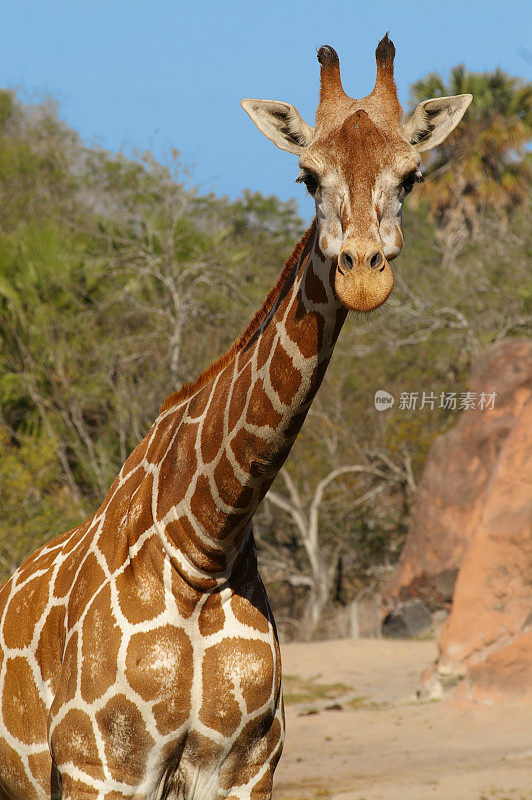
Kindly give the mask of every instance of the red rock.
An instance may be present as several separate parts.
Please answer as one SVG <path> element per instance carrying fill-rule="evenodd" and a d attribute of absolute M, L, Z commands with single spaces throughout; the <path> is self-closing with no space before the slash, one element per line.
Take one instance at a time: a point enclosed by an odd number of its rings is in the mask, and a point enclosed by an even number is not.
<path fill-rule="evenodd" d="M 525 696 L 532 701 L 532 397 L 521 413 L 503 448 L 483 499 L 481 512 L 470 543 L 465 553 L 455 589 L 452 612 L 442 629 L 439 642 L 440 655 L 437 670 L 440 675 L 465 675 L 466 694 L 473 700 L 490 700 L 509 693 Z"/>
<path fill-rule="evenodd" d="M 442 591 L 440 578 L 451 576 L 459 569 L 483 510 L 485 491 L 502 448 L 532 390 L 532 343 L 526 340 L 508 339 L 489 347 L 478 359 L 474 366 L 469 388 L 473 392 L 497 393 L 493 409 L 469 409 L 464 412 L 455 428 L 439 437 L 431 447 L 413 506 L 411 523 L 398 568 L 384 595 L 387 612 L 400 600 L 419 595 L 431 608 L 446 607 L 450 599 L 448 589 Z"/>
<path fill-rule="evenodd" d="M 463 693 L 471 699 L 477 702 L 490 702 L 515 698 L 521 702 L 532 700 L 532 631 L 527 631 L 510 644 L 489 656 L 481 663 L 471 666 L 468 672 L 464 687 Z"/>

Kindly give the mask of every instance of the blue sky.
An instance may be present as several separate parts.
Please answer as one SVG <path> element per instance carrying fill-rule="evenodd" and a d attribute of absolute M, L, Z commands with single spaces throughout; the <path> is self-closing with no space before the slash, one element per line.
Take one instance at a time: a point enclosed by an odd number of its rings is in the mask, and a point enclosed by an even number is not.
<path fill-rule="evenodd" d="M 24 100 L 36 101 L 48 94 L 58 102 L 60 117 L 80 132 L 85 142 L 132 154 L 134 149 L 152 149 L 160 158 L 176 147 L 200 190 L 236 196 L 246 187 L 284 198 L 296 196 L 306 217 L 311 212 L 302 187 L 293 184 L 297 172 L 296 157 L 276 149 L 254 127 L 239 105 L 242 96 L 288 100 L 312 125 L 318 89 L 316 47 L 327 42 L 339 51 L 345 90 L 353 96 L 362 96 L 372 89 L 374 77 L 374 48 L 388 29 L 397 49 L 396 76 L 402 105 L 407 105 L 409 84 L 433 69 L 447 76 L 450 67 L 461 62 L 474 71 L 491 70 L 499 66 L 511 74 L 532 77 L 532 45 L 528 44 L 531 16 L 528 3 L 517 0 L 403 1 L 295 0 L 224 0 L 60 0 L 3 0 L 0 33 L 0 86 L 20 89 Z"/>

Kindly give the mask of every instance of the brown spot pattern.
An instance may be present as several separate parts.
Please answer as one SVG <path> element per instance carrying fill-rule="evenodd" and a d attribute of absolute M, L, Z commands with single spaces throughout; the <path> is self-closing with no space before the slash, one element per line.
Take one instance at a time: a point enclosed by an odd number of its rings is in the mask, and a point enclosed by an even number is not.
<path fill-rule="evenodd" d="M 210 398 L 212 387 L 210 383 L 209 383 L 191 398 L 188 408 L 188 416 L 193 419 L 197 419 L 203 416 L 204 413 Z"/>
<path fill-rule="evenodd" d="M 259 587 L 257 585 L 256 590 L 252 592 L 249 599 L 237 593 L 233 594 L 230 602 L 232 610 L 235 616 L 240 622 L 261 633 L 267 633 L 269 629 L 269 625 L 267 617 L 268 612 L 266 599 L 263 592 L 258 591 Z"/>
<path fill-rule="evenodd" d="M 272 755 L 273 751 L 278 748 L 281 735 L 281 730 L 279 720 L 273 717 L 270 711 L 249 722 L 244 728 L 239 737 L 238 742 L 225 762 L 220 775 L 220 787 L 226 791 L 246 784 L 257 774 Z M 275 767 L 280 755 L 280 747 L 279 752 L 274 762 Z M 273 768 L 270 775 L 270 782 L 273 775 Z"/>
<path fill-rule="evenodd" d="M 186 721 L 190 712 L 190 694 L 192 685 L 193 665 L 193 654 L 191 642 L 183 630 L 175 626 L 166 625 L 153 631 L 134 634 L 131 638 L 126 655 L 126 672 L 129 685 L 146 701 L 156 701 L 153 710 L 159 732 L 164 735 L 177 728 Z"/>
<path fill-rule="evenodd" d="M 42 739 L 46 710 L 40 696 L 30 667 L 26 659 L 20 656 L 7 660 L 2 699 L 4 721 L 8 730 L 17 736 L 24 744 L 38 744 Z M 40 724 L 28 725 L 28 719 L 38 720 Z"/>
<path fill-rule="evenodd" d="M 181 417 L 180 412 L 169 412 L 165 418 L 160 420 L 156 424 L 156 430 L 150 441 L 149 446 L 147 446 L 145 456 L 147 461 L 153 464 L 160 464 L 171 443 L 171 442 L 177 431 L 177 427 Z M 132 456 L 137 452 L 135 450 Z"/>
<path fill-rule="evenodd" d="M 220 593 L 213 593 L 208 597 L 201 610 L 198 620 L 199 631 L 202 636 L 207 636 L 218 632 L 223 628 L 225 621 L 225 616 L 221 601 Z"/>
<path fill-rule="evenodd" d="M 36 650 L 36 659 L 40 667 L 42 680 L 50 682 L 52 692 L 54 696 L 58 690 L 65 637 L 65 626 L 66 610 L 64 606 L 54 606 L 50 611 L 43 626 Z"/>
<path fill-rule="evenodd" d="M 37 783 L 39 784 L 43 792 L 48 792 L 50 788 L 50 776 L 52 765 L 50 754 L 48 750 L 37 753 L 28 756 L 28 762 L 30 770 Z"/>
<path fill-rule="evenodd" d="M 123 469 L 123 474 L 127 475 L 135 470 L 139 466 L 146 454 L 150 438 L 150 433 L 143 439 L 126 460 Z"/>
<path fill-rule="evenodd" d="M 92 787 L 87 783 L 83 781 L 73 779 L 68 776 L 63 780 L 62 789 L 63 796 L 70 798 L 83 798 L 83 800 L 96 800 L 99 794 L 98 790 Z M 118 795 L 118 800 L 124 800 L 124 795 Z M 108 796 L 106 796 L 106 800 L 108 800 Z"/>
<path fill-rule="evenodd" d="M 154 480 L 152 474 L 146 474 L 139 486 L 133 493 L 130 499 L 127 512 L 127 529 L 128 540 L 130 545 L 135 544 L 139 537 L 152 526 L 153 520 L 151 500 L 153 493 L 153 486 Z"/>
<path fill-rule="evenodd" d="M 223 426 L 220 421 L 220 414 L 215 412 L 215 408 L 220 405 L 221 399 L 225 405 L 226 388 L 221 381 L 217 386 L 211 402 L 212 410 L 210 407 L 204 420 L 201 431 L 201 453 L 204 464 L 209 464 L 219 453 L 222 443 L 224 432 Z"/>
<path fill-rule="evenodd" d="M 270 449 L 266 441 L 261 437 L 243 428 L 236 433 L 231 440 L 230 445 L 235 459 L 241 468 L 253 477 L 260 473 L 260 465 L 268 466 L 269 461 Z"/>
<path fill-rule="evenodd" d="M 211 685 L 215 680 L 218 688 L 218 700 L 215 708 L 205 702 L 199 715 L 203 723 L 229 737 L 239 725 L 242 717 L 237 697 L 242 694 L 248 713 L 255 711 L 266 703 L 270 697 L 273 689 L 274 663 L 271 647 L 263 641 L 229 638 L 207 649 L 203 661 L 203 677 L 204 685 Z"/>
<path fill-rule="evenodd" d="M 235 686 L 231 678 L 231 640 L 220 645 L 215 645 L 207 649 L 203 659 L 202 668 L 203 686 L 217 685 L 217 697 L 216 704 L 213 704 L 208 696 L 204 697 L 200 715 L 200 719 L 203 724 L 227 737 L 231 736 L 236 730 L 240 723 L 242 716 L 239 705 L 235 697 Z"/>
<path fill-rule="evenodd" d="M 324 326 L 324 321 L 322 316 L 314 311 L 309 311 L 303 317 L 295 304 L 291 309 L 287 321 L 287 329 L 291 339 L 296 342 L 300 352 L 304 358 L 310 358 L 320 351 L 322 346 Z"/>
<path fill-rule="evenodd" d="M 236 380 L 232 390 L 232 399 L 228 413 L 228 430 L 230 434 L 241 419 L 243 415 L 247 400 L 248 391 L 250 387 L 251 364 L 249 361 Z"/>
<path fill-rule="evenodd" d="M 182 434 L 174 443 L 160 465 L 159 472 L 159 486 L 157 502 L 157 514 L 159 519 L 164 518 L 170 509 L 183 498 L 193 477 L 197 470 L 197 462 L 195 446 L 195 441 L 198 428 L 198 424 L 185 424 L 183 428 Z"/>
<path fill-rule="evenodd" d="M 129 541 L 128 532 L 129 512 L 131 500 L 145 473 L 136 472 L 128 477 L 120 489 L 111 498 L 105 510 L 105 523 L 97 540 L 99 550 L 105 557 L 109 570 L 113 571 L 122 565 L 127 558 Z"/>
<path fill-rule="evenodd" d="M 254 491 L 252 487 L 242 485 L 235 475 L 233 467 L 224 450 L 214 470 L 214 479 L 218 493 L 221 499 L 225 504 L 242 509 L 246 509 L 251 503 L 253 499 Z"/>
<path fill-rule="evenodd" d="M 275 430 L 280 424 L 282 420 L 282 414 L 275 409 L 264 388 L 263 381 L 260 379 L 255 382 L 251 395 L 246 417 L 246 421 L 251 424 L 257 426 L 268 426 Z"/>
<path fill-rule="evenodd" d="M 25 798 L 23 800 L 37 800 L 38 796 L 37 792 L 32 783 L 30 777 L 26 772 L 24 765 L 20 756 L 6 741 L 0 738 L 0 765 L 1 773 L 8 789 L 12 792 L 15 797 Z"/>
<path fill-rule="evenodd" d="M 73 709 L 66 714 L 53 730 L 52 739 L 54 757 L 58 767 L 69 762 L 76 764 L 84 773 L 93 778 L 103 780 L 105 776 L 98 752 L 92 721 L 88 714 L 78 709 Z"/>
<path fill-rule="evenodd" d="M 154 740 L 147 730 L 146 725 L 138 708 L 127 698 L 122 694 L 113 696 L 104 707 L 96 713 L 96 721 L 105 743 L 105 753 L 107 764 L 114 779 L 136 787 L 141 782 L 144 772 L 148 755 L 154 744 Z"/>
<path fill-rule="evenodd" d="M 164 559 L 158 540 L 153 537 L 146 540 L 138 552 L 130 561 L 128 565 L 116 579 L 116 586 L 120 608 L 124 616 L 132 624 L 149 621 L 163 611 L 165 607 L 164 590 L 160 580 L 163 568 Z"/>
<path fill-rule="evenodd" d="M 70 638 L 66 646 L 64 655 L 60 680 L 60 688 L 56 696 L 56 700 L 60 700 L 62 703 L 66 703 L 75 697 L 78 672 L 78 634 L 76 630 Z"/>
<path fill-rule="evenodd" d="M 306 275 L 305 287 L 307 296 L 314 304 L 326 304 L 328 301 L 327 293 L 321 277 L 317 275 L 312 265 L 310 263 Z M 326 239 L 324 236 L 324 247 L 326 247 Z"/>
<path fill-rule="evenodd" d="M 27 582 L 11 599 L 3 628 L 4 642 L 8 648 L 21 649 L 30 646 L 33 636 L 33 627 L 31 623 L 33 612 L 40 618 L 47 603 L 47 595 L 42 590 L 41 583 L 37 577 Z"/>
<path fill-rule="evenodd" d="M 208 479 L 201 475 L 197 481 L 195 490 L 190 502 L 191 511 L 197 521 L 206 533 L 214 537 L 221 535 L 221 531 L 225 532 L 232 529 L 239 517 L 235 514 L 226 514 L 219 509 L 215 503 L 213 498 Z"/>
<path fill-rule="evenodd" d="M 215 543 L 209 544 L 202 542 L 198 537 L 188 518 L 182 516 L 179 520 L 170 522 L 166 525 L 166 532 L 168 536 L 176 545 L 182 553 L 186 553 L 189 561 L 205 574 L 209 575 L 224 569 L 226 565 L 226 556 L 222 548 Z"/>
<path fill-rule="evenodd" d="M 83 623 L 81 678 L 81 693 L 84 700 L 89 703 L 102 696 L 115 682 L 117 674 L 117 659 L 121 638 L 121 632 L 113 615 L 109 611 L 111 604 L 111 592 L 108 584 L 98 594 L 90 606 Z"/>
<path fill-rule="evenodd" d="M 59 568 L 53 584 L 53 593 L 55 597 L 59 599 L 67 596 L 71 590 L 73 582 L 81 560 L 85 555 L 91 542 L 84 540 L 79 540 L 74 543 L 68 542 L 71 546 L 66 554 L 63 562 Z"/>
<path fill-rule="evenodd" d="M 215 580 L 211 578 L 205 578 L 191 586 L 190 582 L 185 580 L 182 574 L 175 567 L 172 571 L 172 592 L 180 615 L 185 619 L 191 616 L 202 596 L 202 592 L 214 588 L 215 584 Z M 201 586 L 196 584 L 201 583 Z"/>
<path fill-rule="evenodd" d="M 105 580 L 105 574 L 99 565 L 96 556 L 90 553 L 82 567 L 75 582 L 75 591 L 70 593 L 70 600 L 68 606 L 68 623 L 69 627 L 73 627 L 78 622 L 86 608 L 87 602 L 87 598 L 92 598 Z"/>
<path fill-rule="evenodd" d="M 283 404 L 289 405 L 298 390 L 301 383 L 302 377 L 300 370 L 293 365 L 291 357 L 286 352 L 282 344 L 278 341 L 274 355 L 275 368 L 270 368 L 270 381 L 274 390 Z"/>

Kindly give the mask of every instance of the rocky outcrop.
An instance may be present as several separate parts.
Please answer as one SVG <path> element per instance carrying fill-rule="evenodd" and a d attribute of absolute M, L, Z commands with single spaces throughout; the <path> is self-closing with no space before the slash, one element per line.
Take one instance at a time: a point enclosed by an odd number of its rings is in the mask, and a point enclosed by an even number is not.
<path fill-rule="evenodd" d="M 488 702 L 504 696 L 532 700 L 532 397 L 521 413 L 505 443 L 485 492 L 479 517 L 463 559 L 454 594 L 452 612 L 440 633 L 438 663 L 428 682 L 432 691 L 463 679 L 460 693 L 475 701 Z"/>
<path fill-rule="evenodd" d="M 509 339 L 491 346 L 477 359 L 468 389 L 478 395 L 497 392 L 493 408 L 472 408 L 464 411 L 456 427 L 436 440 L 430 450 L 413 507 L 411 524 L 397 571 L 384 593 L 386 611 L 391 612 L 400 602 L 418 596 L 433 610 L 438 607 L 450 609 L 455 579 L 481 517 L 485 512 L 485 492 L 502 449 L 532 391 L 532 343 L 525 340 Z"/>

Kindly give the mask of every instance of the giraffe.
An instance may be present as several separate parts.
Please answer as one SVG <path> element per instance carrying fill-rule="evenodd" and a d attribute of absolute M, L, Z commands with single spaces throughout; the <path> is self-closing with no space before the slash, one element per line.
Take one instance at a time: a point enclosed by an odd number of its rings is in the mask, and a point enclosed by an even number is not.
<path fill-rule="evenodd" d="M 284 735 L 280 657 L 275 625 L 257 568 L 251 518 L 288 454 L 325 372 L 348 310 L 369 311 L 384 303 L 394 285 L 390 262 L 402 248 L 401 215 L 404 198 L 419 178 L 420 151 L 436 146 L 458 123 L 472 98 L 468 95 L 424 101 L 403 127 L 393 76 L 394 47 L 387 34 L 376 49 L 377 75 L 373 92 L 358 101 L 343 92 L 337 53 L 327 45 L 318 50 L 321 90 L 313 129 L 285 102 L 245 99 L 241 104 L 256 125 L 276 146 L 299 156 L 300 180 L 315 199 L 316 215 L 262 306 L 233 346 L 194 381 L 168 397 L 148 434 L 127 459 L 98 510 L 85 523 L 51 541 L 26 560 L 0 591 L 0 800 L 178 800 L 269 800 Z"/>

